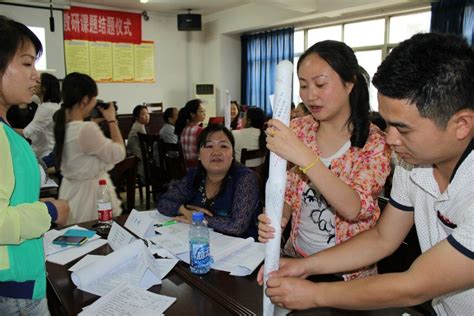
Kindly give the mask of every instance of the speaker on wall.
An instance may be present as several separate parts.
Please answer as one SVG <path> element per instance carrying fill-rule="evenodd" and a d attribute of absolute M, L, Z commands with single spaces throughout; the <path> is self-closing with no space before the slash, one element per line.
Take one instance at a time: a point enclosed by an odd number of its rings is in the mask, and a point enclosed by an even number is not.
<path fill-rule="evenodd" d="M 189 14 L 178 14 L 177 24 L 178 26 L 178 31 L 201 31 L 201 15 L 199 14 L 193 14 L 187 13 Z"/>

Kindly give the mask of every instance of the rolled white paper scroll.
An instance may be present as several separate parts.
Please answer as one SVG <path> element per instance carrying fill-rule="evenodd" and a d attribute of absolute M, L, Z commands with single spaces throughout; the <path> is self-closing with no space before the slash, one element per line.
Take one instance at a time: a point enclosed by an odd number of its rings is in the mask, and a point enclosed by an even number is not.
<path fill-rule="evenodd" d="M 283 159 L 272 152 L 270 154 L 270 162 L 269 177 L 266 184 L 266 191 L 265 208 L 267 216 L 271 219 L 272 226 L 275 228 L 274 238 L 267 242 L 265 252 L 264 281 L 264 289 L 265 291 L 269 273 L 278 269 L 279 265 L 281 232 L 281 222 L 286 182 L 286 171 L 287 161 Z M 289 125 L 291 106 L 291 95 L 293 64 L 285 59 L 277 65 L 276 72 L 276 83 L 273 106 L 273 118 L 279 120 L 286 125 Z M 263 315 L 268 316 L 273 316 L 275 307 L 264 293 Z"/>
<path fill-rule="evenodd" d="M 224 109 L 224 117 L 225 127 L 229 129 L 230 129 L 231 121 L 231 115 L 230 111 L 231 107 L 231 96 L 229 90 L 226 90 L 227 102 L 227 103 Z"/>

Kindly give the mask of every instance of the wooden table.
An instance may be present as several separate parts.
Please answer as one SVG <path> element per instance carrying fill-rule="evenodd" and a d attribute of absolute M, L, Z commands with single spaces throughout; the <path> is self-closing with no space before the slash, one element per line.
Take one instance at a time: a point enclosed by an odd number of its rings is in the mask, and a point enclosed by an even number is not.
<path fill-rule="evenodd" d="M 262 315 L 263 298 L 262 300 L 263 289 L 257 284 L 256 279 L 257 269 L 252 275 L 244 277 L 234 277 L 225 272 L 214 270 L 203 276 L 199 276 L 191 273 L 186 263 L 179 262 L 162 282 L 162 284 L 149 288 L 152 292 L 177 298 L 176 302 L 166 311 L 166 315 Z M 71 273 L 67 270 L 80 259 L 78 259 L 68 264 L 63 266 L 47 262 L 48 298 L 50 309 L 52 315 L 75 315 L 81 311 L 83 307 L 93 303 L 98 297 L 92 294 L 78 290 L 71 280 Z M 395 315 L 399 316 L 405 312 L 411 315 L 422 315 L 415 310 L 408 308 L 396 308 L 371 311 L 352 311 L 327 308 L 304 311 L 294 311 L 291 315 Z M 94 250 L 91 254 L 105 255 L 113 251 L 108 244 Z M 90 222 L 79 225 L 87 228 L 91 227 L 94 222 Z M 126 217 L 120 217 L 119 222 L 124 222 Z"/>

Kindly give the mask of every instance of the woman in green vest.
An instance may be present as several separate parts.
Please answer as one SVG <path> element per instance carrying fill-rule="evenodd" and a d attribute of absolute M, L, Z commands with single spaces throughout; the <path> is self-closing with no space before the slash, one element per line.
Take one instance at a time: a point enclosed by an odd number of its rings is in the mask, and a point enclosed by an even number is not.
<path fill-rule="evenodd" d="M 39 201 L 40 185 L 39 165 L 28 142 L 11 128 L 6 118 L 7 109 L 14 104 L 30 103 L 39 74 L 35 68 L 35 61 L 42 51 L 41 43 L 35 35 L 24 25 L 0 15 L 0 184 L 0 315 L 49 315 L 46 298 L 46 276 L 42 234 L 49 229 L 51 221 L 61 225 L 66 222 L 69 211 L 68 203 L 63 200 L 50 200 L 46 202 Z"/>

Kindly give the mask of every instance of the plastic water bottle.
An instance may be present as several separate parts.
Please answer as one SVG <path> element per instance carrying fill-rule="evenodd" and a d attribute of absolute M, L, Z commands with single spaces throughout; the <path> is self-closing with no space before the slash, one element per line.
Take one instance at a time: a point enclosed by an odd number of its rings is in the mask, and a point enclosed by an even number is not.
<path fill-rule="evenodd" d="M 98 227 L 102 230 L 106 230 L 111 227 L 112 221 L 112 206 L 111 201 L 110 194 L 107 188 L 107 183 L 105 179 L 99 179 L 99 186 L 97 194 L 97 201 L 98 223 Z"/>
<path fill-rule="evenodd" d="M 190 269 L 192 273 L 199 274 L 204 274 L 210 271 L 211 267 L 212 261 L 210 254 L 209 239 L 209 232 L 206 223 L 202 220 L 204 220 L 204 214 L 200 212 L 193 212 L 192 217 L 192 223 L 190 226 L 189 235 L 190 257 Z"/>

